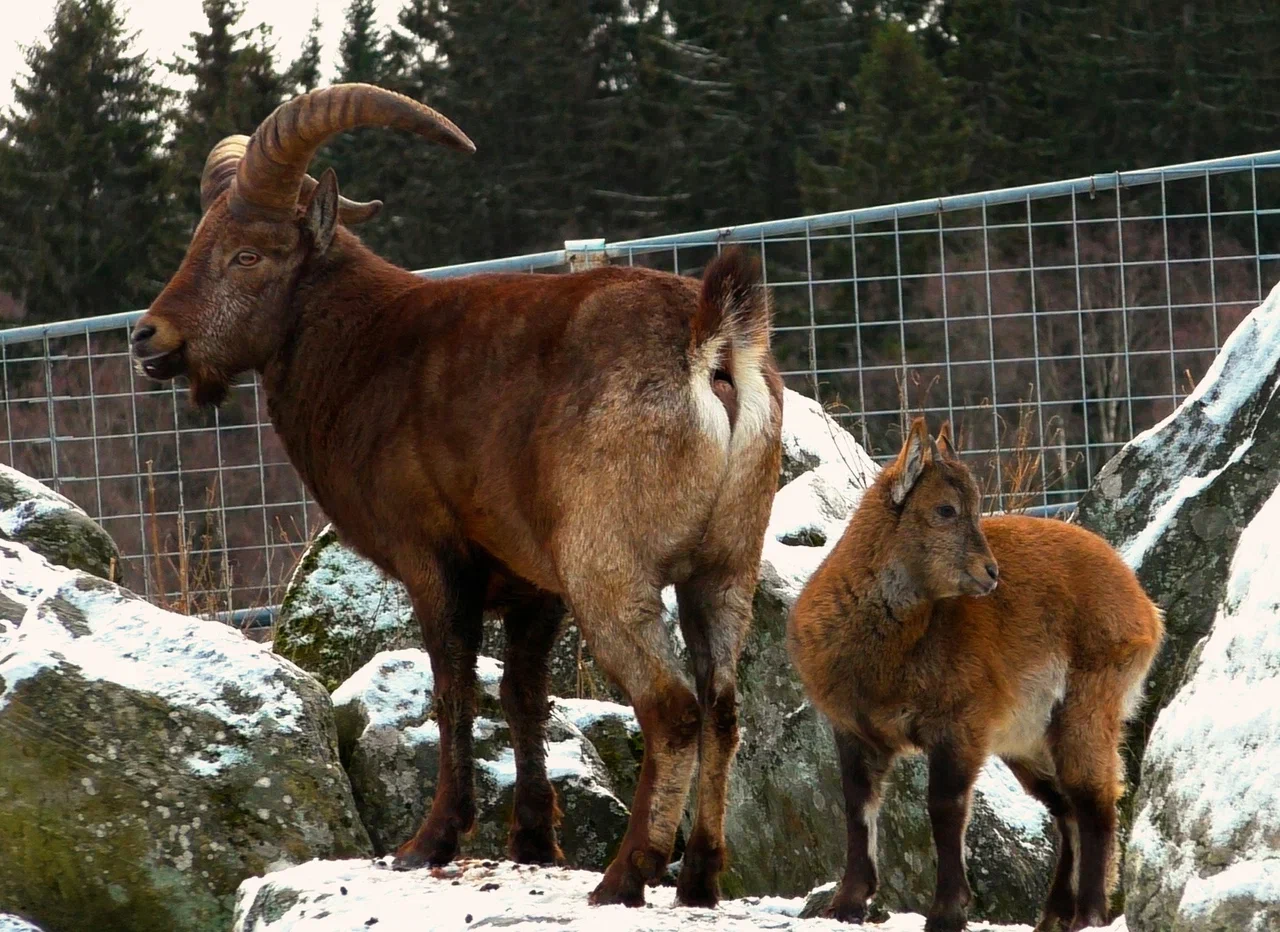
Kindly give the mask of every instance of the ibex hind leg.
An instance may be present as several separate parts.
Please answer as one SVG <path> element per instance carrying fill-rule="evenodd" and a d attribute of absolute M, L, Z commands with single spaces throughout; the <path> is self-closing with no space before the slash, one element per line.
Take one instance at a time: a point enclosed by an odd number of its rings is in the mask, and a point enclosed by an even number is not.
<path fill-rule="evenodd" d="M 698 758 L 697 803 L 692 832 L 684 853 L 677 888 L 678 901 L 687 906 L 713 907 L 719 901 L 719 876 L 727 865 L 725 830 L 728 783 L 739 740 L 736 668 L 751 621 L 754 573 L 729 576 L 714 572 L 699 575 L 676 587 L 681 627 L 692 663 L 701 720 Z"/>
<path fill-rule="evenodd" d="M 696 761 L 699 715 L 697 700 L 676 657 L 663 620 L 660 592 L 643 566 L 617 558 L 618 549 L 601 547 L 592 552 L 590 565 L 579 565 L 563 576 L 573 581 L 567 599 L 595 660 L 630 698 L 642 731 L 645 751 L 627 830 L 617 854 L 589 899 L 594 904 L 644 905 L 644 886 L 657 881 L 668 864 Z"/>

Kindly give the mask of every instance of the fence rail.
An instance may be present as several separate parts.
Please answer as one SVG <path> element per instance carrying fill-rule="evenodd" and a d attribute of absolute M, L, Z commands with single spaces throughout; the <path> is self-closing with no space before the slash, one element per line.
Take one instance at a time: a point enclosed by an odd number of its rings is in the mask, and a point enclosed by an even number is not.
<path fill-rule="evenodd" d="M 426 278 L 503 271 L 554 273 L 601 262 L 644 265 L 694 275 L 727 243 L 742 243 L 759 255 L 774 305 L 774 348 L 789 388 L 820 398 L 881 461 L 896 451 L 904 410 L 951 418 L 966 456 L 987 482 L 992 506 L 1056 508 L 1074 502 L 1118 446 L 1171 411 L 1193 387 L 1231 331 L 1280 274 L 1280 151 L 625 241 L 579 240 L 554 251 L 417 271 Z M 295 559 L 324 517 L 308 496 L 271 428 L 257 380 L 244 379 L 218 411 L 190 409 L 179 385 L 159 385 L 135 373 L 128 354 L 128 331 L 140 311 L 0 330 L 0 376 L 4 404 L 0 460 L 52 485 L 99 520 L 121 545 L 127 584 L 159 602 L 192 611 L 228 614 L 277 603 Z"/>

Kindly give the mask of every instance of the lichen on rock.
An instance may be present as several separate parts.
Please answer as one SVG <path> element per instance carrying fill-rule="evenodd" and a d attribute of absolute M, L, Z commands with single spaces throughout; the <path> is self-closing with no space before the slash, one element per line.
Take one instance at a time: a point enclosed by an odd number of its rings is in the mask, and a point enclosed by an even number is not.
<path fill-rule="evenodd" d="M 5 742 L 0 768 L 0 902 L 54 929 L 83 928 L 88 916 L 97 928 L 221 932 L 230 922 L 234 892 L 243 878 L 316 857 L 360 855 L 371 851 L 337 756 L 336 738 L 328 696 L 317 681 L 227 626 L 166 612 L 99 578 L 52 565 L 21 544 L 0 543 L 0 593 L 9 609 L 0 625 L 0 730 Z"/>

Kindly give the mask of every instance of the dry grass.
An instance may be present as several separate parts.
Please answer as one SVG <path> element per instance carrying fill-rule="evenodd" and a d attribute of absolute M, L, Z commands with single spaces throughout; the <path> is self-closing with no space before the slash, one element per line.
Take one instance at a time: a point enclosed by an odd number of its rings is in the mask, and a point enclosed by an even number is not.
<path fill-rule="evenodd" d="M 230 610 L 232 594 L 237 584 L 227 551 L 212 530 L 220 524 L 214 520 L 219 512 L 215 485 L 207 487 L 202 508 L 196 514 L 202 517 L 200 521 L 183 517 L 179 533 L 163 527 L 157 504 L 153 462 L 147 461 L 147 534 L 144 557 L 150 600 L 163 609 L 185 615 L 214 619 Z M 319 531 L 319 526 L 306 536 L 291 517 L 292 530 L 286 528 L 277 516 L 275 531 L 276 543 L 288 552 L 288 569 L 273 586 L 263 585 L 251 602 L 250 611 L 279 605 L 296 568 Z M 240 629 L 247 633 L 247 622 Z"/>

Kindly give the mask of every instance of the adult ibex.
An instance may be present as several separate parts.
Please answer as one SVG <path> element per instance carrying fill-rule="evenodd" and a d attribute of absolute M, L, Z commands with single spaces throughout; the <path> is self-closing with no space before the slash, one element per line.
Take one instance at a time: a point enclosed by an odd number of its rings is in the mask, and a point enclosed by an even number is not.
<path fill-rule="evenodd" d="M 754 262 L 738 251 L 711 261 L 701 282 L 649 269 L 608 267 L 566 275 L 490 275 L 427 281 L 374 255 L 342 224 L 368 219 L 380 205 L 342 200 L 332 169 L 316 182 L 305 173 L 315 151 L 331 135 L 365 125 L 401 128 L 465 153 L 475 147 L 446 117 L 415 101 L 369 85 L 338 85 L 289 100 L 246 138 L 226 139 L 212 151 L 200 183 L 204 213 L 180 267 L 133 331 L 133 350 L 145 373 L 160 380 L 186 374 L 195 403 L 219 403 L 235 375 L 252 369 L 261 376 L 273 424 L 297 470 L 346 543 L 407 585 L 433 666 L 441 748 L 436 797 L 418 833 L 397 850 L 398 866 L 447 863 L 474 822 L 472 722 L 476 655 L 485 607 L 502 608 L 509 640 L 501 697 L 510 724 L 518 772 L 509 853 L 520 862 L 556 862 L 558 808 L 544 765 L 549 652 L 567 604 L 595 657 L 630 698 L 644 733 L 645 755 L 627 832 L 592 901 L 637 905 L 668 863 L 695 766 L 699 765 L 696 816 L 677 885 L 681 902 L 709 906 L 718 900 L 727 777 L 737 745 L 736 664 L 749 621 L 762 544 L 780 466 L 781 382 L 769 349 L 769 310 Z M 660 591 L 674 583 L 695 686 L 677 663 L 664 622 Z"/>

